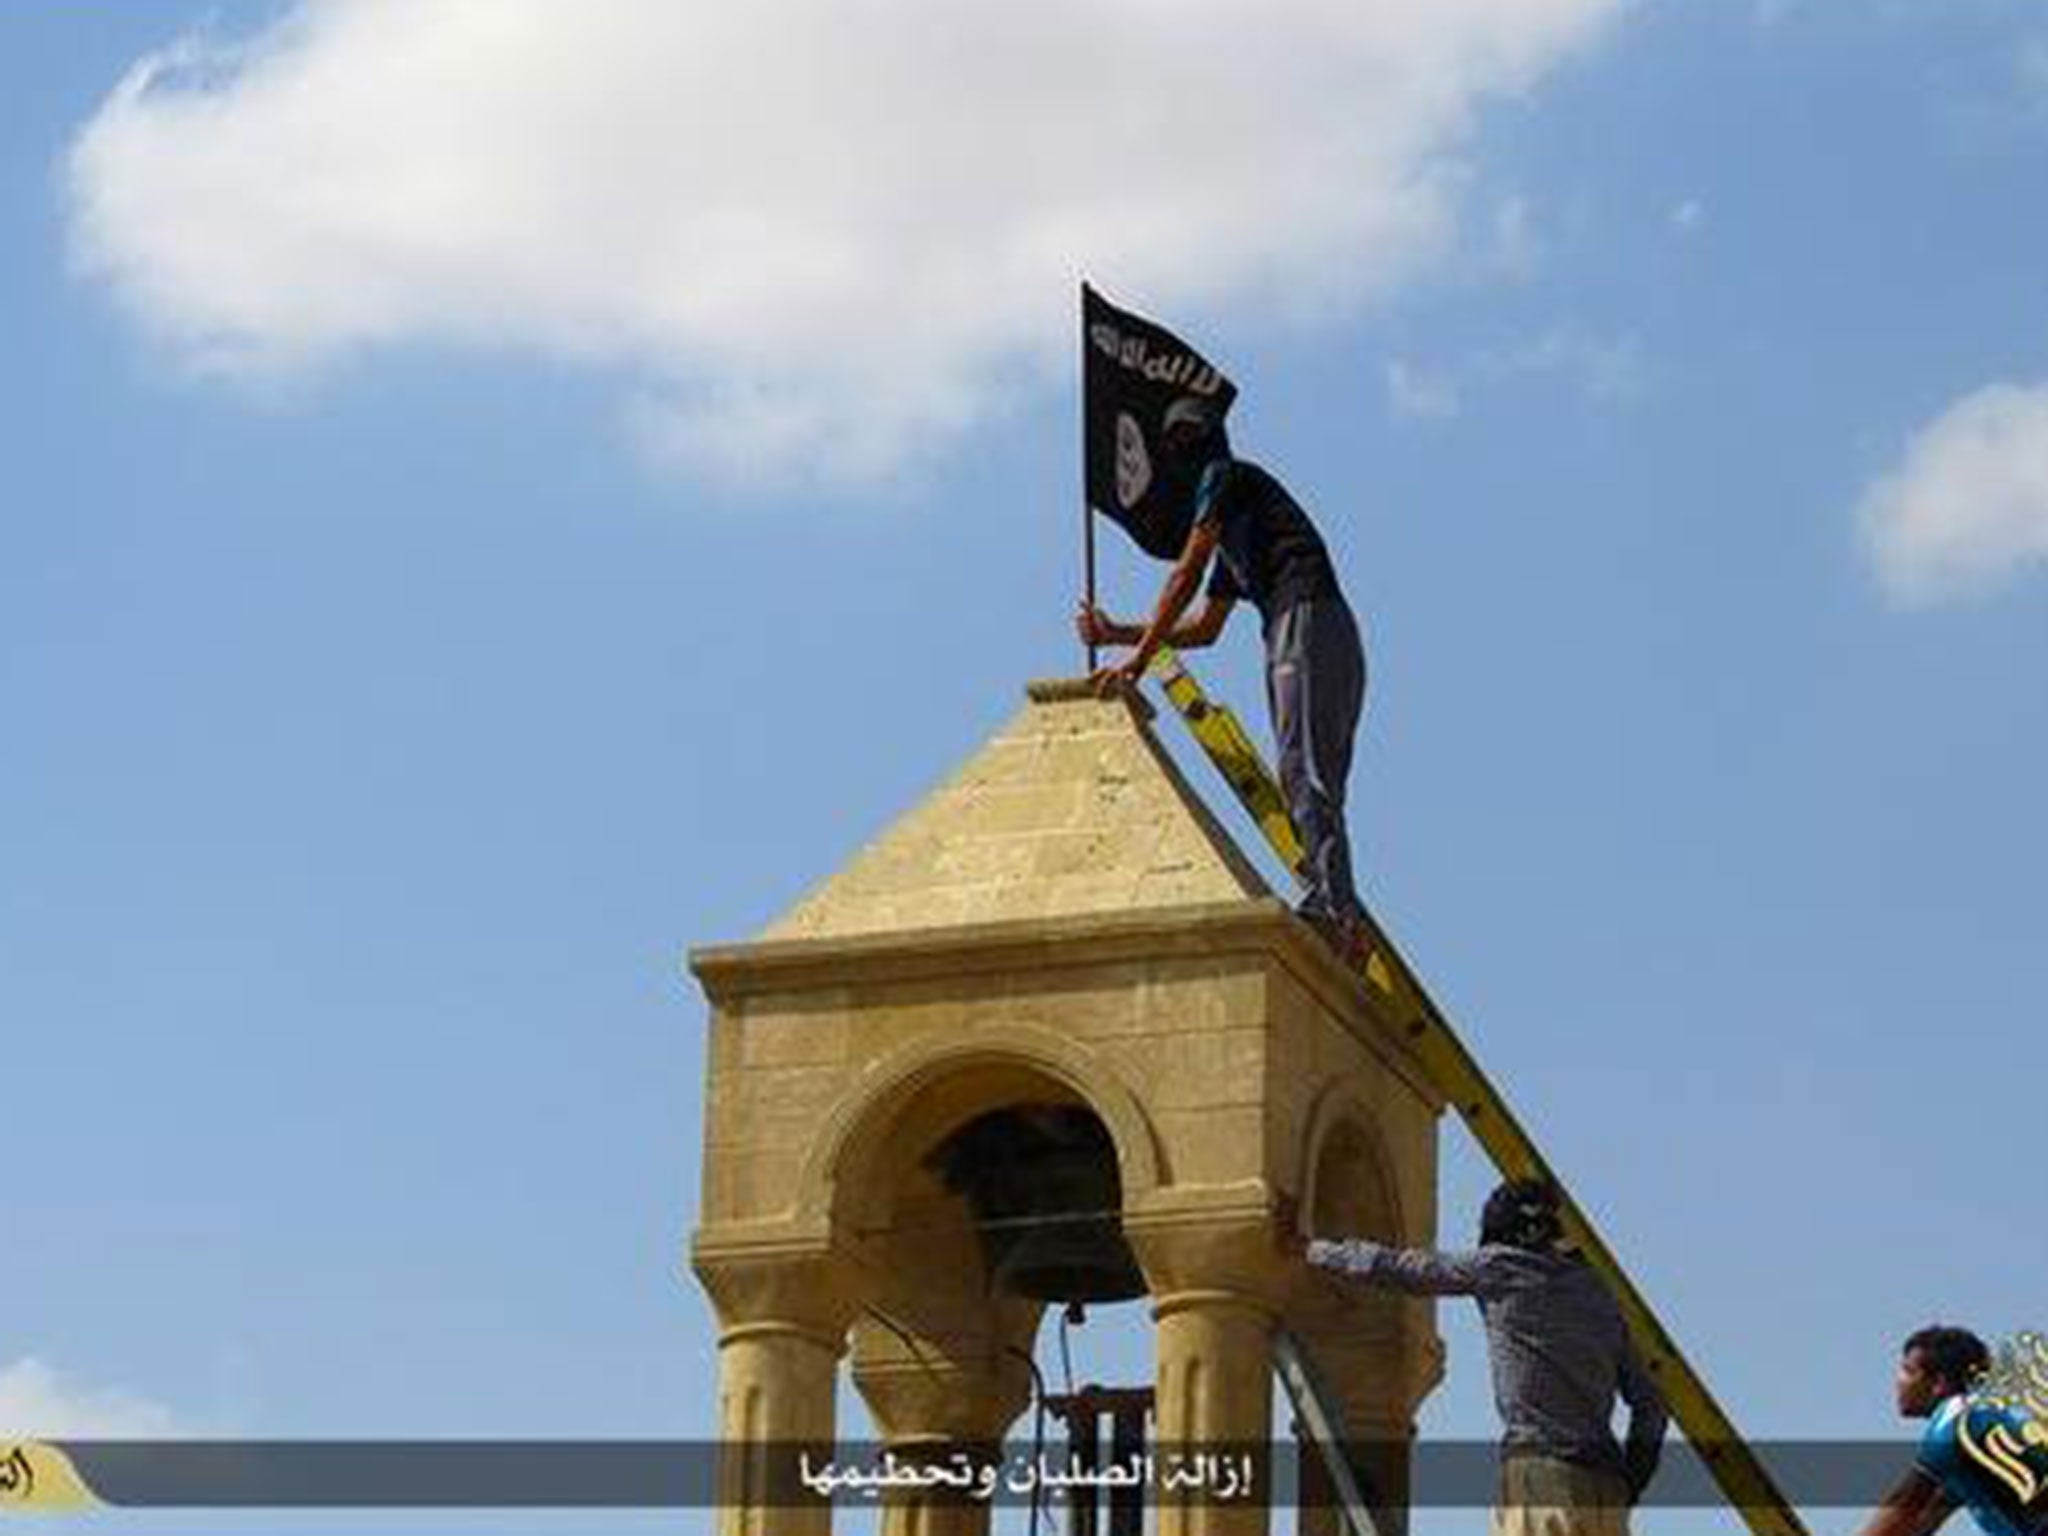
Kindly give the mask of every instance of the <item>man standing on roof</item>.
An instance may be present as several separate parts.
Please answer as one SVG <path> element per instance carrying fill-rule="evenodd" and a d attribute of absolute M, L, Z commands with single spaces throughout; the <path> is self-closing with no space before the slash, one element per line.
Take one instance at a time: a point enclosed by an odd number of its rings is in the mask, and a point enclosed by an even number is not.
<path fill-rule="evenodd" d="M 1492 1525 L 1494 1536 L 1626 1536 L 1628 1508 L 1639 1498 L 1657 1468 L 1669 1414 L 1634 1350 L 1618 1305 L 1597 1272 L 1578 1253 L 1562 1251 L 1558 1194 L 1543 1180 L 1517 1180 L 1500 1185 L 1483 1207 L 1478 1250 L 1459 1254 L 1395 1248 L 1367 1241 L 1309 1241 L 1296 1234 L 1305 1262 L 1344 1281 L 1417 1295 L 1475 1297 L 1484 1322 L 1497 1408 L 1504 1423 L 1499 1497 Z M 1631 1409 L 1625 1447 L 1616 1441 L 1610 1424 L 1617 1394 Z"/>
<path fill-rule="evenodd" d="M 1966 1505 L 1987 1536 L 2040 1536 L 2048 1531 L 2048 1426 L 2011 1403 L 1971 1391 L 1992 1363 L 1984 1340 L 1964 1328 L 1936 1325 L 1918 1330 L 1905 1340 L 1894 1388 L 1899 1415 L 1928 1421 L 1914 1464 L 1864 1526 L 1861 1536 L 1928 1536 L 1957 1508 Z"/>
<path fill-rule="evenodd" d="M 1136 685 L 1161 644 L 1187 649 L 1208 646 L 1219 637 L 1237 600 L 1248 598 L 1260 612 L 1266 651 L 1268 700 L 1277 744 L 1280 785 L 1305 851 L 1306 896 L 1298 910 L 1338 951 L 1361 963 L 1369 949 L 1367 928 L 1353 879 L 1345 817 L 1346 787 L 1367 672 L 1355 619 L 1338 585 L 1326 547 L 1308 515 L 1271 474 L 1249 460 L 1233 457 L 1221 419 L 1210 401 L 1187 395 L 1166 409 L 1160 446 L 1161 471 L 1194 485 L 1192 526 L 1146 625 L 1120 622 L 1083 603 L 1076 624 L 1084 644 L 1133 646 L 1127 659 L 1094 675 L 1099 690 Z M 1191 620 L 1181 622 L 1213 560 L 1204 606 Z"/>

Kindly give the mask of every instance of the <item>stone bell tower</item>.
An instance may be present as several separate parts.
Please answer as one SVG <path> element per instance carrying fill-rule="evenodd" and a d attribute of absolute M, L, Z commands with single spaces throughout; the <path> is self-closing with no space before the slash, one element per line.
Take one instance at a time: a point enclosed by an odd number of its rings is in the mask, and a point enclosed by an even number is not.
<path fill-rule="evenodd" d="M 1154 739 L 1145 703 L 1062 683 L 1032 685 L 1026 707 L 951 779 L 753 942 L 695 949 L 689 964 L 711 1002 L 700 1218 L 690 1260 L 717 1313 L 721 1530 L 727 1536 L 792 1536 L 829 1530 L 830 1508 L 768 1493 L 767 1447 L 832 1447 L 836 1372 L 843 1358 L 888 1445 L 908 1456 L 997 1444 L 1030 1401 L 1027 1356 L 1046 1302 L 1149 1294 L 1156 1331 L 1157 1441 L 1262 1444 L 1273 1438 L 1271 1330 L 1284 1321 L 1317 1361 L 1354 1438 L 1395 1445 L 1369 1472 L 1398 1513 L 1415 1408 L 1441 1370 L 1428 1302 L 1341 1295 L 1284 1256 L 1275 1215 L 1297 1204 L 1310 1229 L 1425 1243 L 1434 1237 L 1437 1097 L 1374 1010 L 1374 998 L 1266 888 Z M 1183 1501 L 1158 1504 L 1161 1536 L 1266 1532 L 1268 1508 Z M 910 1500 L 888 1506 L 884 1528 L 897 1535 L 985 1532 L 988 1509 Z M 1332 1529 L 1327 1510 L 1304 1510 L 1301 1530 Z"/>

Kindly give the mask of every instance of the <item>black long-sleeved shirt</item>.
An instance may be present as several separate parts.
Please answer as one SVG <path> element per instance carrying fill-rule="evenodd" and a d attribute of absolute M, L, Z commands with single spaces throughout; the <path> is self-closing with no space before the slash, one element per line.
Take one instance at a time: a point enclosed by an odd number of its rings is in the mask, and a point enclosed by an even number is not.
<path fill-rule="evenodd" d="M 1478 1302 L 1486 1332 L 1496 1403 L 1504 1425 L 1503 1452 L 1549 1456 L 1621 1474 L 1638 1493 L 1655 1472 L 1668 1419 L 1666 1407 L 1634 1351 L 1618 1307 L 1599 1275 L 1579 1257 L 1490 1244 L 1468 1253 L 1394 1248 L 1366 1241 L 1313 1241 L 1307 1245 L 1308 1263 L 1364 1283 L 1418 1295 L 1473 1296 Z M 1617 1394 L 1631 1409 L 1625 1452 L 1617 1442 L 1610 1424 Z"/>

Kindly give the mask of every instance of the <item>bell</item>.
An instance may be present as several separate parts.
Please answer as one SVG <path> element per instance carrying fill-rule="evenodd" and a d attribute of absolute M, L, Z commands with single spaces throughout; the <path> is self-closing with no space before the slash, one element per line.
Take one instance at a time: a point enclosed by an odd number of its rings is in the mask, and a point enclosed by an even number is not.
<path fill-rule="evenodd" d="M 975 1119 L 943 1143 L 932 1158 L 945 1184 L 966 1199 L 984 1250 L 992 1290 L 1048 1302 L 1108 1302 L 1144 1295 L 1147 1286 L 1120 1228 L 1121 1191 L 1114 1145 L 1099 1119 L 1087 1109 L 1069 1105 L 1025 1105 L 995 1111 Z"/>
<path fill-rule="evenodd" d="M 1028 1231 L 991 1267 L 991 1287 L 1014 1295 L 1052 1302 L 1109 1302 L 1129 1299 L 1146 1294 L 1147 1284 L 1117 1223 L 1111 1218 L 1067 1223 Z"/>

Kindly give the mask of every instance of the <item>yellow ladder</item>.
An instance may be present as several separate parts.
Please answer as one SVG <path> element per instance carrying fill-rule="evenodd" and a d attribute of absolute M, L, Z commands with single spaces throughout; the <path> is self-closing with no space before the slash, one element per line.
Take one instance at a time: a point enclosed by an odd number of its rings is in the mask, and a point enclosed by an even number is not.
<path fill-rule="evenodd" d="M 1562 1193 L 1565 1234 L 1601 1274 L 1618 1300 L 1638 1351 L 1680 1427 L 1720 1488 L 1755 1536 L 1807 1536 L 1801 1520 L 1649 1306 L 1409 967 L 1368 913 L 1376 941 L 1364 977 L 1383 997 L 1406 1045 L 1505 1178 L 1547 1179 Z M 1172 650 L 1162 646 L 1149 668 L 1173 706 L 1288 869 L 1299 877 L 1304 853 L 1277 783 L 1252 740 L 1230 710 L 1211 701 Z"/>

